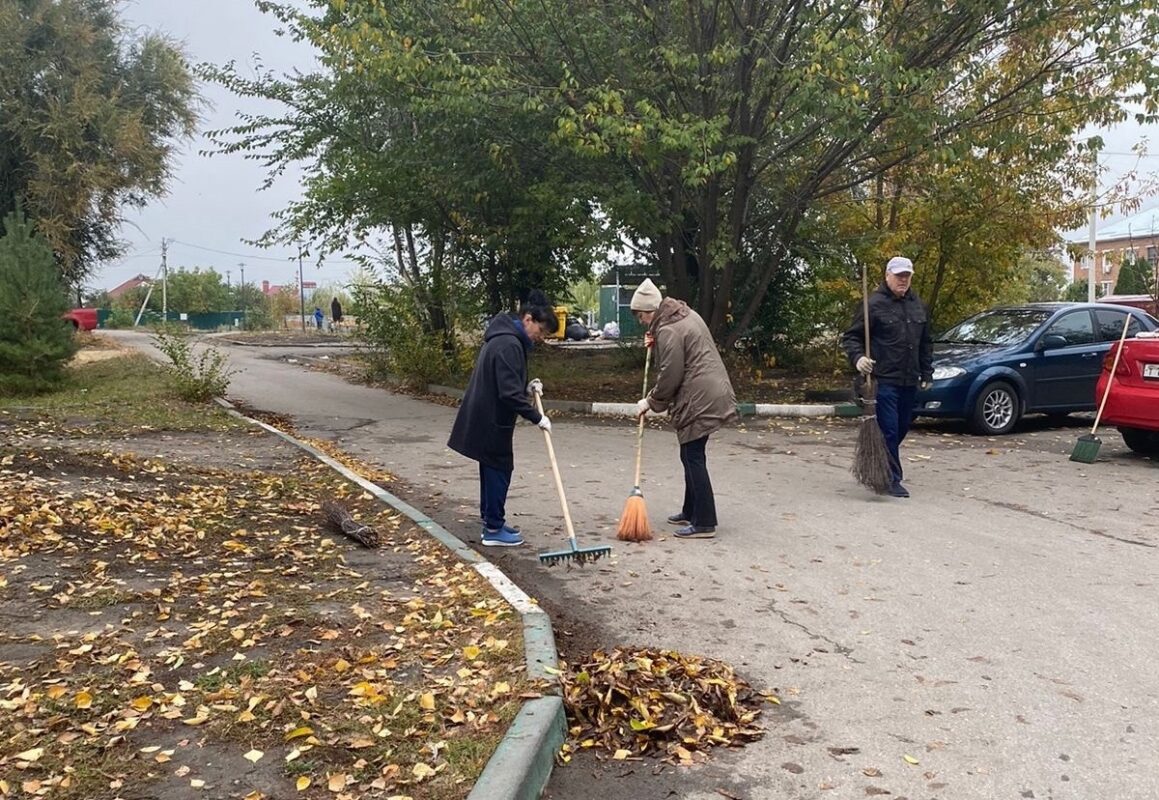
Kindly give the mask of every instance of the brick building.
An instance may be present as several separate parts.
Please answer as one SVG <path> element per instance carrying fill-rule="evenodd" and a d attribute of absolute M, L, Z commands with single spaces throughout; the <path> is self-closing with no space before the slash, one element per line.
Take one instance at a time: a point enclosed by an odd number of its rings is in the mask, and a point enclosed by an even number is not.
<path fill-rule="evenodd" d="M 1114 293 L 1120 266 L 1129 255 L 1146 260 L 1155 268 L 1159 263 L 1159 208 L 1151 208 L 1115 222 L 1096 227 L 1095 268 L 1095 278 L 1099 296 Z M 1068 252 L 1071 262 L 1071 277 L 1074 282 L 1085 284 L 1088 280 L 1087 261 L 1089 234 L 1084 231 L 1067 236 Z"/>

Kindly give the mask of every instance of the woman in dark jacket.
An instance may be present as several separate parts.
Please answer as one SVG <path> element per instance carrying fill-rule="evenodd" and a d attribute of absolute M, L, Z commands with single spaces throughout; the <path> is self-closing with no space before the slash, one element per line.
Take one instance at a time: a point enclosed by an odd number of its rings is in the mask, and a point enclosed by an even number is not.
<path fill-rule="evenodd" d="M 482 544 L 488 546 L 517 546 L 523 544 L 522 535 L 505 523 L 505 504 L 514 466 L 513 439 L 516 414 L 550 432 L 551 420 L 538 412 L 528 399 L 527 359 L 532 347 L 557 329 L 558 321 L 545 295 L 533 290 L 516 315 L 500 314 L 491 320 L 484 335 L 484 342 L 455 420 L 448 444 L 450 448 L 479 463 L 481 516 L 483 521 Z"/>

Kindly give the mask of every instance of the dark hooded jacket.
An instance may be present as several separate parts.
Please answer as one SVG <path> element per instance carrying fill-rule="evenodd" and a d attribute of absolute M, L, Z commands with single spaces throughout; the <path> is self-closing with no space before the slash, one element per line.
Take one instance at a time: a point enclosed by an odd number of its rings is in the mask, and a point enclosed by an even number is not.
<path fill-rule="evenodd" d="M 516 415 L 538 424 L 542 416 L 529 401 L 527 393 L 527 359 L 533 345 L 515 316 L 499 315 L 492 319 L 484 335 L 484 342 L 456 417 L 448 443 L 450 448 L 487 466 L 502 470 L 512 470 L 514 466 L 512 445 Z"/>
<path fill-rule="evenodd" d="M 685 302 L 671 298 L 663 298 L 649 329 L 655 339 L 655 358 L 658 364 L 656 383 L 647 397 L 651 410 L 658 412 L 668 411 L 679 442 L 684 444 L 709 435 L 737 417 L 735 394 L 726 369 L 706 324 Z"/>

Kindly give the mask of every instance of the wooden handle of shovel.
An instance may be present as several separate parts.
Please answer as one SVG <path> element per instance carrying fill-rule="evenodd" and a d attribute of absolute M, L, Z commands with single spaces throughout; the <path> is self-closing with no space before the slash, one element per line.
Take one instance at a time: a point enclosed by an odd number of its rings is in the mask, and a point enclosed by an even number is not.
<path fill-rule="evenodd" d="M 1125 319 L 1123 328 L 1118 343 L 1118 347 L 1114 356 L 1111 370 L 1091 431 L 1092 437 L 1097 429 L 1110 394 L 1112 382 L 1114 378 L 1122 351 L 1129 326 L 1132 319 L 1131 314 L 1125 314 Z"/>
<path fill-rule="evenodd" d="M 564 489 L 553 446 L 550 431 L 544 430 L 545 440 L 556 487 L 560 501 L 567 532 L 574 549 L 576 545 L 576 537 L 566 498 Z M 540 392 L 534 392 L 536 409 L 543 415 L 543 409 Z"/>
<path fill-rule="evenodd" d="M 638 422 L 637 447 L 634 487 L 638 488 L 640 484 L 642 463 L 642 442 L 646 415 L 641 415 Z M 646 397 L 651 353 L 651 347 L 646 348 L 646 356 L 643 382 L 642 397 Z"/>

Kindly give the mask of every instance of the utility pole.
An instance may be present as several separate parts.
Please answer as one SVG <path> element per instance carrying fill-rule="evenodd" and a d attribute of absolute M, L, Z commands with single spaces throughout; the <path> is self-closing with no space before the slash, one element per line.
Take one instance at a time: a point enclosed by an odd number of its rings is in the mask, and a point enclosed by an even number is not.
<path fill-rule="evenodd" d="M 1095 275 L 1097 239 L 1096 230 L 1096 214 L 1098 183 L 1098 157 L 1097 150 L 1092 149 L 1092 171 L 1090 201 L 1089 240 L 1089 259 L 1087 297 L 1087 302 L 1096 302 L 1096 282 Z"/>
<path fill-rule="evenodd" d="M 298 249 L 299 273 L 300 310 L 302 331 L 306 332 L 306 322 L 304 302 L 304 288 L 303 265 L 302 259 L 303 255 L 302 249 L 299 242 Z"/>
<path fill-rule="evenodd" d="M 246 303 L 245 290 L 246 286 L 244 272 L 245 265 L 243 261 L 239 263 L 241 281 L 239 290 L 240 294 L 242 317 L 242 328 L 247 329 L 246 321 Z"/>
<path fill-rule="evenodd" d="M 163 237 L 161 241 L 162 271 L 162 290 L 163 320 L 167 323 L 167 280 L 168 276 L 167 265 L 167 248 L 168 240 Z"/>

